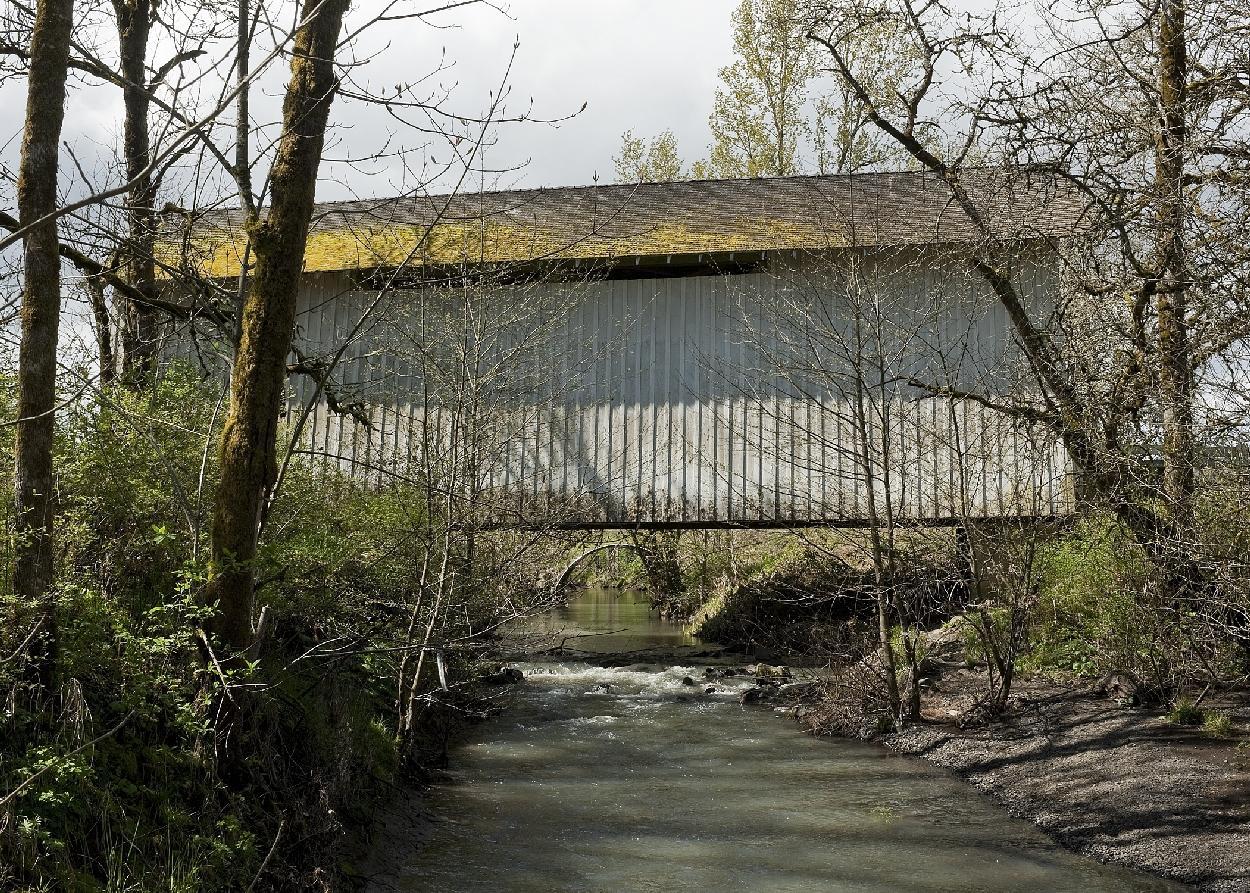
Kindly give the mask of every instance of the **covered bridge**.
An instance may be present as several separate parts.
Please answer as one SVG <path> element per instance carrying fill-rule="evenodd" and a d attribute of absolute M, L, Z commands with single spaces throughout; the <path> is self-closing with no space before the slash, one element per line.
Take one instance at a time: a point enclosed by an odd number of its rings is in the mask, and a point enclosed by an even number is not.
<path fill-rule="evenodd" d="M 1074 497 L 1068 458 L 1049 433 L 951 396 L 951 389 L 1021 396 L 1029 389 L 1006 314 L 968 263 L 969 252 L 987 241 L 940 180 L 921 172 L 521 190 L 330 203 L 319 206 L 309 239 L 294 356 L 289 418 L 302 450 L 370 479 L 419 481 L 476 509 L 484 522 L 581 526 L 858 525 L 886 514 L 911 523 L 1067 513 Z M 1039 308 L 1052 304 L 1059 286 L 1054 247 L 1076 224 L 1081 207 L 1049 180 L 1020 172 L 983 171 L 968 182 L 998 251 L 1024 294 Z M 196 267 L 214 277 L 238 276 L 241 252 L 238 221 L 225 214 L 197 224 L 188 243 Z"/>

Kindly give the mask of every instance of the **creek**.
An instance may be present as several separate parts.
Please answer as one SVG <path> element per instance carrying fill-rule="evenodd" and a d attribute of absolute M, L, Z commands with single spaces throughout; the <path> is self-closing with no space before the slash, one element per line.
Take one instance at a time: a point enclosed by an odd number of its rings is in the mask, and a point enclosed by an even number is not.
<path fill-rule="evenodd" d="M 1169 883 L 1081 858 L 1057 846 L 1032 825 L 1011 818 L 957 778 L 916 759 L 897 756 L 879 746 L 805 736 L 789 718 L 737 702 L 741 690 L 755 683 L 748 677 L 703 680 L 715 653 L 678 626 L 660 621 L 636 593 L 594 589 L 574 596 L 566 608 L 527 624 L 525 634 L 542 634 L 585 651 L 581 660 L 516 661 L 526 676 L 503 713 L 473 728 L 451 755 L 447 782 L 434 786 L 425 798 L 426 828 L 391 876 L 376 879 L 371 890 L 520 893 L 630 893 L 634 891 L 765 891 L 776 893 L 847 891 L 1072 891 L 1159 891 L 1180 889 Z M 613 666 L 597 666 L 595 652 L 612 655 Z"/>

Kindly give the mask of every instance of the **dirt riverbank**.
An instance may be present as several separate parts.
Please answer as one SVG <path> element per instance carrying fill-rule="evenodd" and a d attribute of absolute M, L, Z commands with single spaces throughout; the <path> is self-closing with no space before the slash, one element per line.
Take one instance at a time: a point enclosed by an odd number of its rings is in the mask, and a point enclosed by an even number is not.
<path fill-rule="evenodd" d="M 946 679 L 926 701 L 926 721 L 885 738 L 886 746 L 950 769 L 999 802 L 1013 815 L 1032 821 L 1065 846 L 1099 860 L 1141 869 L 1194 886 L 1205 893 L 1250 892 L 1250 750 L 1237 748 L 1237 739 L 1217 738 L 1164 721 L 1159 710 L 1128 709 L 1096 693 L 1040 683 L 1021 685 L 1016 708 L 1007 720 L 982 729 L 961 730 L 951 721 L 969 702 L 979 681 L 970 673 Z M 1243 739 L 1250 719 L 1250 699 L 1243 697 L 1218 705 L 1232 714 Z"/>

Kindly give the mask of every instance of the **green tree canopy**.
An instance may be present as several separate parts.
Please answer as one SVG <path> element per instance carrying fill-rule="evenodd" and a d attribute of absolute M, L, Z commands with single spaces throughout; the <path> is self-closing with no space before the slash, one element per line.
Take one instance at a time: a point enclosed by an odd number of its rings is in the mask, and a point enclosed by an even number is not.
<path fill-rule="evenodd" d="M 640 137 L 636 137 L 630 129 L 622 135 L 622 144 L 619 155 L 613 157 L 617 182 L 663 182 L 683 179 L 683 163 L 679 154 L 677 140 L 671 130 L 665 130 L 648 142 Z"/>
<path fill-rule="evenodd" d="M 831 78 L 821 67 L 823 47 L 811 41 L 806 25 L 811 19 L 804 0 L 742 0 L 732 14 L 734 62 L 721 69 L 709 123 L 712 139 L 707 158 L 684 165 L 672 130 L 665 130 L 649 141 L 626 130 L 619 155 L 613 158 L 619 182 L 665 181 L 686 178 L 787 176 L 806 173 L 842 173 L 896 166 L 906 158 L 867 121 L 865 103 L 839 78 Z M 897 99 L 899 85 L 914 49 L 885 21 L 877 27 L 862 30 L 850 51 L 857 71 L 878 106 L 890 108 Z"/>
<path fill-rule="evenodd" d="M 733 13 L 735 62 L 720 70 L 721 86 L 717 88 L 713 110 L 709 122 L 713 139 L 709 161 L 710 171 L 722 177 L 789 176 L 803 171 L 801 149 L 813 133 L 808 104 L 808 88 L 817 71 L 815 55 L 798 23 L 799 0 L 744 0 Z"/>

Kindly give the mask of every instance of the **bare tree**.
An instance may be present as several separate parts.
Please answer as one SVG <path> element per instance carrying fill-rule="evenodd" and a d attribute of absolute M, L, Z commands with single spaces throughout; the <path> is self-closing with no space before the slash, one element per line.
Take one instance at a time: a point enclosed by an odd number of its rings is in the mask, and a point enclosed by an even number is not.
<path fill-rule="evenodd" d="M 1233 47 L 1237 16 L 1227 4 L 1174 1 L 1126 10 L 1081 2 L 1048 4 L 1046 42 L 1037 47 L 1005 27 L 1006 17 L 957 15 L 938 2 L 890 1 L 840 6 L 809 4 L 810 36 L 825 49 L 829 69 L 859 95 L 873 124 L 949 187 L 952 199 L 979 227 L 984 241 L 969 262 L 1003 306 L 1041 392 L 1012 411 L 1048 425 L 1066 446 L 1091 494 L 1129 528 L 1152 560 L 1177 609 L 1211 594 L 1194 528 L 1200 377 L 1226 366 L 1245 337 L 1247 252 L 1233 233 L 1246 217 L 1245 85 Z M 1055 306 L 1034 308 L 1012 279 L 998 224 L 975 205 L 964 165 L 975 150 L 1029 166 L 1013 168 L 1017 177 L 1048 176 L 1089 199 L 1088 228 L 1058 249 L 1071 292 Z M 892 112 L 873 98 L 846 49 L 853 35 L 886 23 L 907 35 L 916 62 L 899 90 L 902 105 Z M 1157 450 L 1164 468 L 1157 485 L 1140 462 L 1141 450 Z M 942 141 L 927 122 L 943 121 L 962 138 Z M 993 394 L 975 392 L 959 395 L 992 406 Z M 1202 10 L 1196 32 L 1188 12 Z"/>

